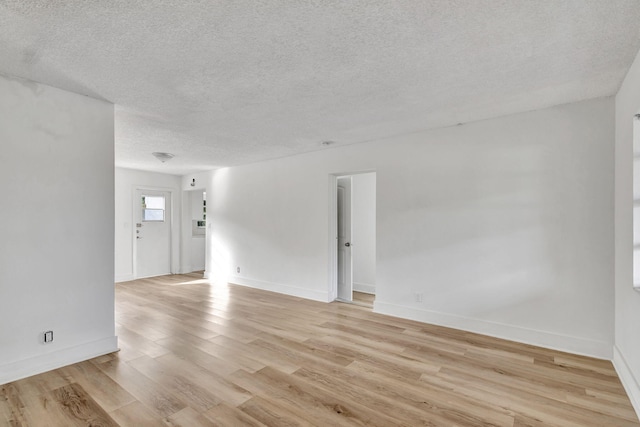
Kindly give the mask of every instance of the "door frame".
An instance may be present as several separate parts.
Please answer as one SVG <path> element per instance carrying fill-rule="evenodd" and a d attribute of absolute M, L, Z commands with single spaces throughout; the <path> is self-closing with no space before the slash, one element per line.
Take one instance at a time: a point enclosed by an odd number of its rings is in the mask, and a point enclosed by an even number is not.
<path fill-rule="evenodd" d="M 335 173 L 329 174 L 328 214 L 328 237 L 327 241 L 328 249 L 328 302 L 335 301 L 338 296 L 338 253 L 337 249 L 338 229 L 337 214 L 338 216 L 337 199 L 338 178 L 370 173 L 378 173 L 374 168 L 369 170 L 362 170 L 350 172 Z M 376 187 L 376 195 L 377 193 L 377 185 Z"/>
<path fill-rule="evenodd" d="M 139 202 L 137 198 L 137 191 L 153 191 L 168 192 L 170 195 L 170 204 L 169 209 L 171 217 L 169 223 L 169 266 L 171 274 L 176 274 L 177 270 L 174 264 L 177 258 L 174 254 L 174 242 L 179 241 L 174 234 L 176 229 L 175 206 L 176 205 L 175 196 L 176 190 L 171 188 L 135 185 L 132 188 L 132 208 L 131 212 L 132 224 L 132 231 L 131 235 L 132 247 L 132 262 L 133 280 L 138 279 L 137 266 L 137 244 L 136 233 L 137 227 L 136 210 L 139 205 Z"/>
<path fill-rule="evenodd" d="M 353 301 L 353 266 L 352 235 L 353 222 L 352 217 L 353 203 L 352 192 L 353 176 L 337 177 L 337 207 L 338 214 L 336 215 L 337 221 L 337 238 L 336 242 L 337 260 L 337 301 L 352 303 Z M 345 228 L 346 234 L 341 237 L 341 229 Z M 342 199 L 340 196 L 342 189 Z M 342 282 L 342 290 L 340 287 Z"/>
<path fill-rule="evenodd" d="M 183 189 L 181 195 L 182 201 L 182 235 L 180 241 L 180 254 L 183 261 L 181 267 L 180 272 L 184 274 L 193 272 L 193 266 L 191 263 L 192 258 L 191 241 L 193 237 L 192 232 L 193 211 L 192 200 L 194 193 L 202 193 L 206 194 L 206 187 L 200 187 L 198 188 L 193 188 Z M 206 237 L 208 234 L 208 227 L 205 226 L 205 255 L 205 271 L 206 273 L 207 256 L 208 250 L 206 242 Z"/>

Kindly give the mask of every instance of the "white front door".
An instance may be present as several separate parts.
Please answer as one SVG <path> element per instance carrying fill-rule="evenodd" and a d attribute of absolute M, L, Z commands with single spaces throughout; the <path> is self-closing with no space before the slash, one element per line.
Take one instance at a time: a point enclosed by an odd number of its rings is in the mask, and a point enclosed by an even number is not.
<path fill-rule="evenodd" d="M 134 206 L 135 218 L 134 236 L 136 249 L 135 256 L 135 274 L 136 278 L 152 277 L 171 273 L 171 192 L 144 190 L 137 189 Z"/>
<path fill-rule="evenodd" d="M 353 296 L 352 289 L 353 285 L 352 264 L 351 239 L 351 177 L 338 177 L 337 196 L 337 220 L 338 236 L 337 240 L 338 268 L 338 299 L 345 301 L 352 301 Z"/>

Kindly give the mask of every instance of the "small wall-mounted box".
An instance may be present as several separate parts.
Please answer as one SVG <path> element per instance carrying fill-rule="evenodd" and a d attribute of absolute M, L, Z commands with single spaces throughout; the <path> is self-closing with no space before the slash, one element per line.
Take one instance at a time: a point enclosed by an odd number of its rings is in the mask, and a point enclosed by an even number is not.
<path fill-rule="evenodd" d="M 45 332 L 44 333 L 44 339 L 43 337 L 44 343 L 49 343 L 53 341 L 53 331 L 47 331 Z"/>

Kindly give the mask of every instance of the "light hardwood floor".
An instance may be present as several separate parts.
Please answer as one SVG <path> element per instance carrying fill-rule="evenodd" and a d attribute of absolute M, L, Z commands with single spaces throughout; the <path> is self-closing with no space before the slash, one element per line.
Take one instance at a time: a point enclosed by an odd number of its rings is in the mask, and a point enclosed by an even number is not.
<path fill-rule="evenodd" d="M 363 306 L 337 303 L 325 304 L 237 286 L 211 286 L 196 275 L 176 275 L 116 284 L 116 315 L 121 351 L 9 384 L 0 386 L 0 425 L 15 426 L 283 426 L 358 426 L 640 426 L 610 362 L 375 314 Z"/>
<path fill-rule="evenodd" d="M 354 303 L 367 307 L 372 308 L 375 299 L 375 295 L 356 291 L 352 291 L 352 298 Z"/>

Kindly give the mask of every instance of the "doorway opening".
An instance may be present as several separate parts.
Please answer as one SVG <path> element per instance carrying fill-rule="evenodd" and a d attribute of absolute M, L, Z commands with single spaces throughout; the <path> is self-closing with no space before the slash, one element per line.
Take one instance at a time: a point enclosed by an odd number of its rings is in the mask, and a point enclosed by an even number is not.
<path fill-rule="evenodd" d="M 332 300 L 373 307 L 376 289 L 376 172 L 367 172 L 363 173 L 331 175 L 330 210 L 331 217 L 330 226 L 330 248 L 331 274 L 330 295 Z"/>
<path fill-rule="evenodd" d="M 184 214 L 189 220 L 189 228 L 183 252 L 186 260 L 188 262 L 186 272 L 192 272 L 204 273 L 206 256 L 206 193 L 202 188 L 197 190 L 185 191 L 184 196 L 186 207 Z"/>

